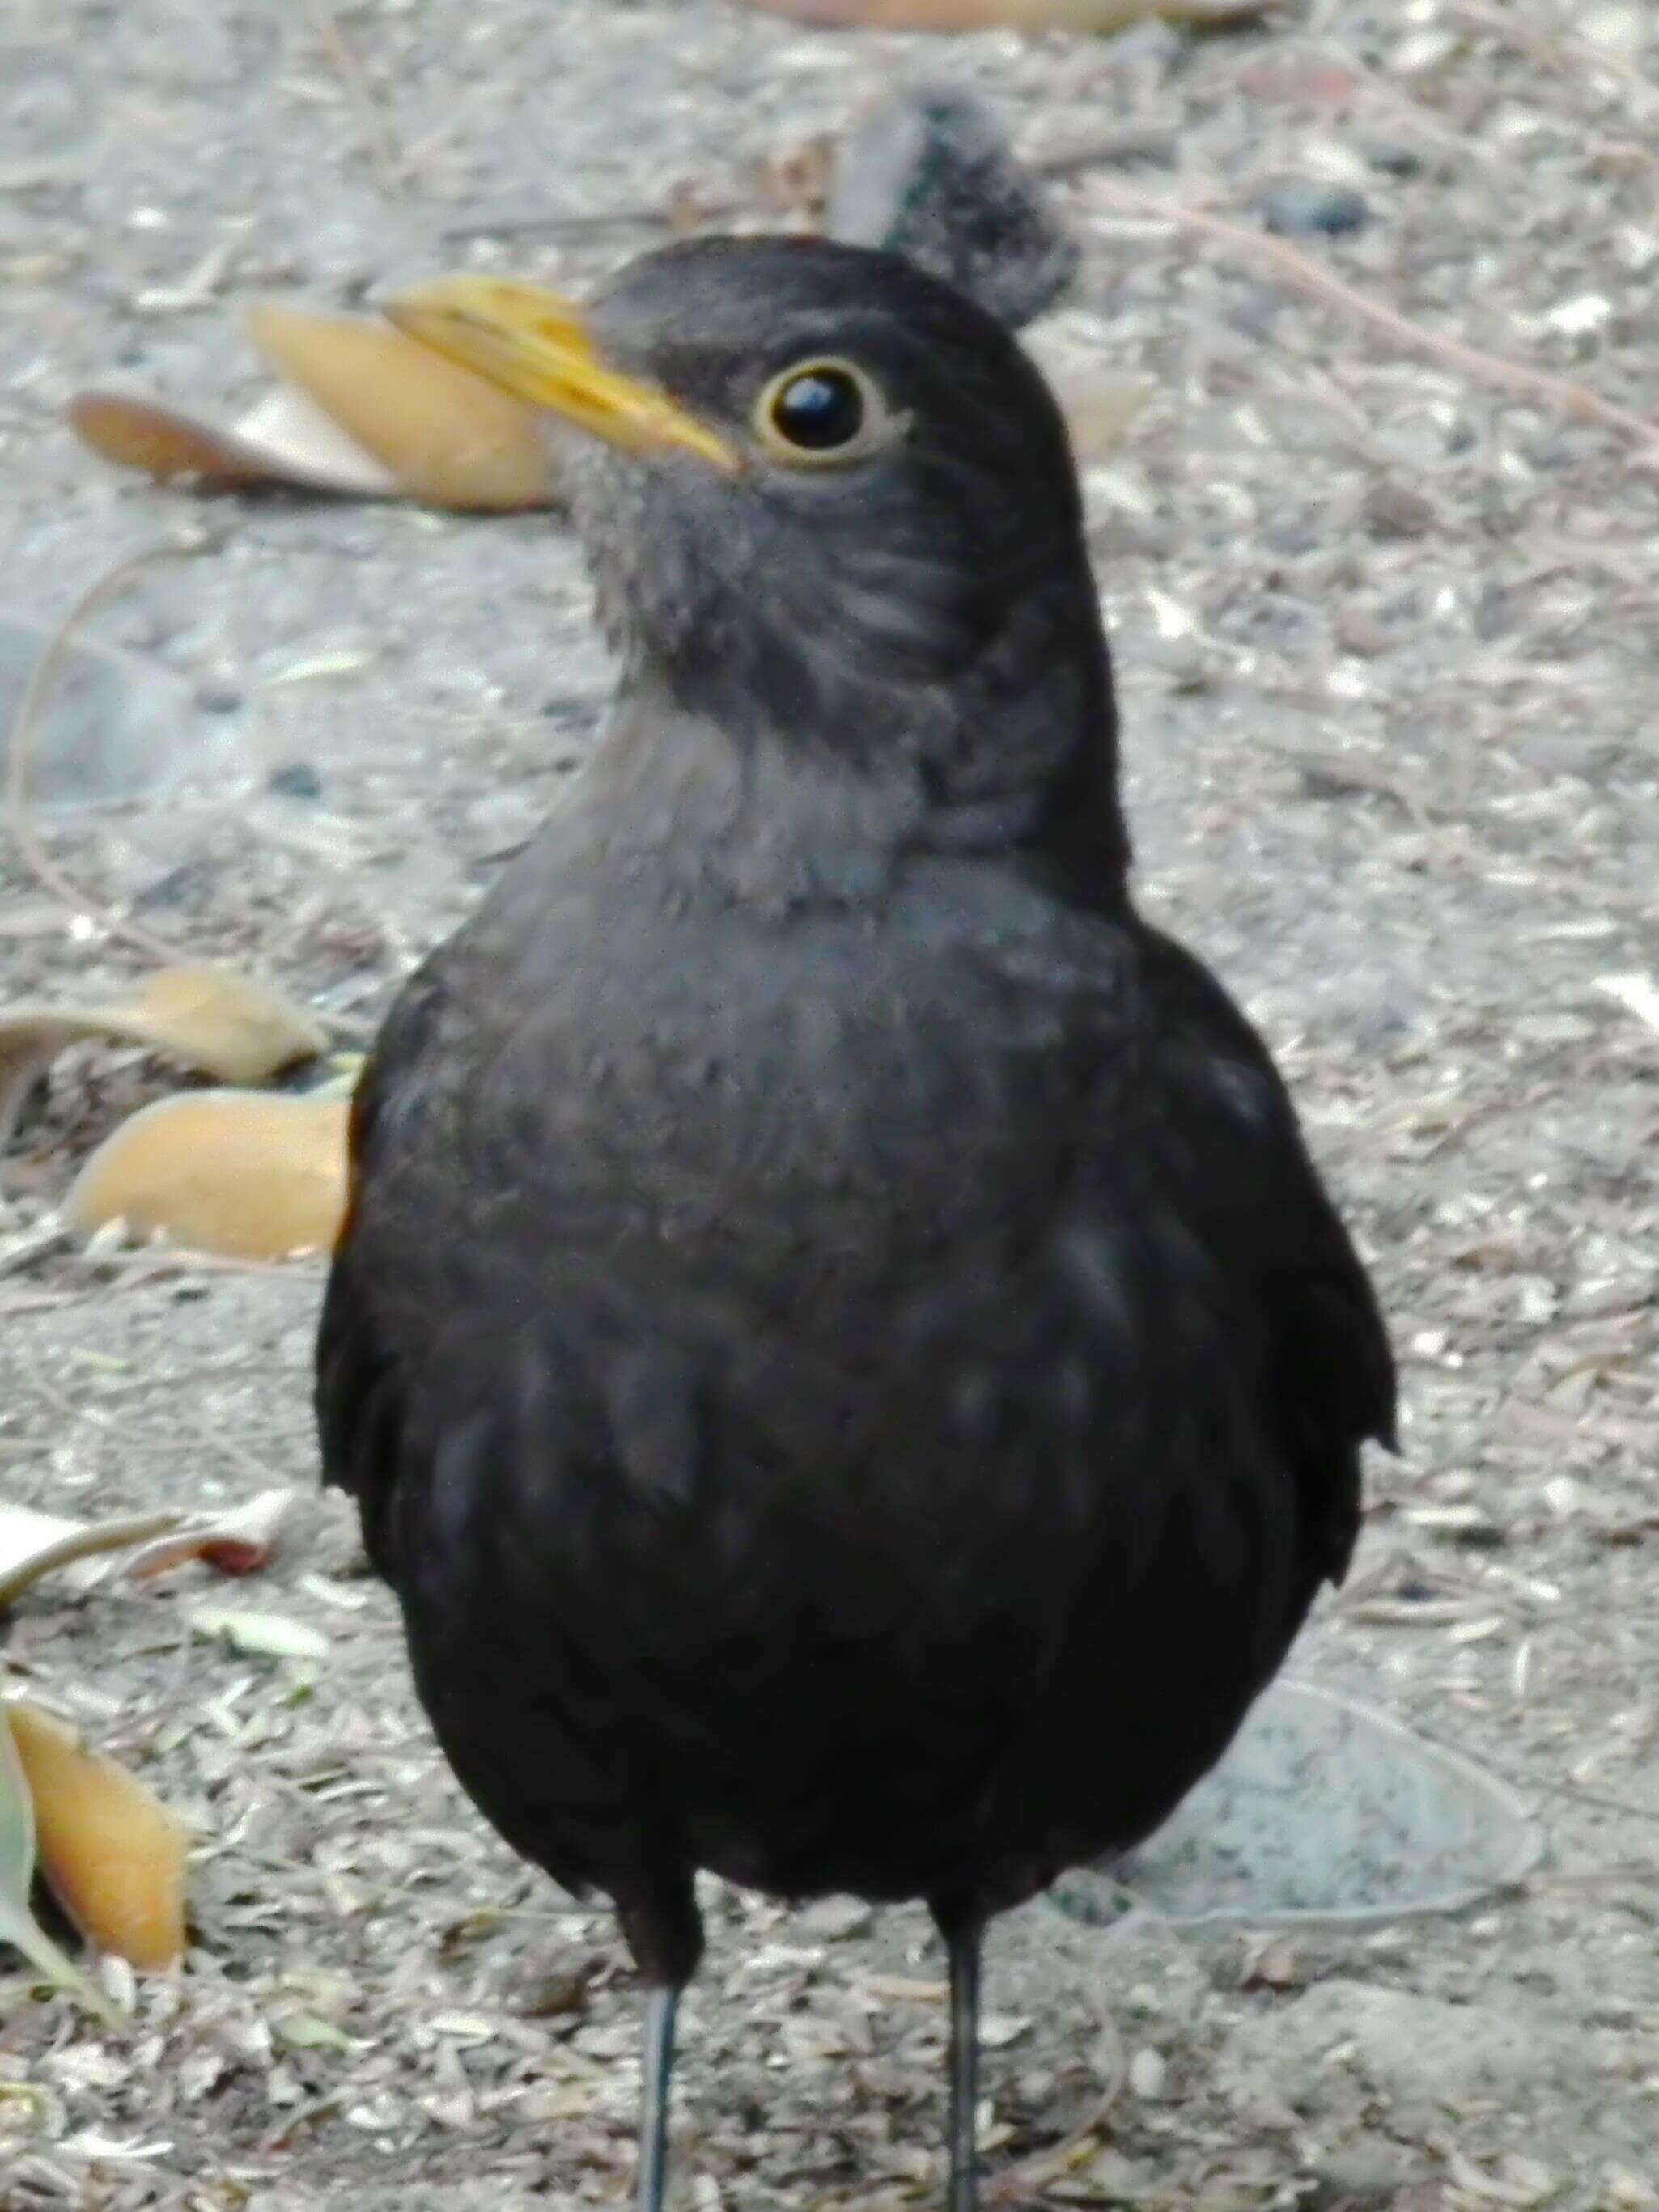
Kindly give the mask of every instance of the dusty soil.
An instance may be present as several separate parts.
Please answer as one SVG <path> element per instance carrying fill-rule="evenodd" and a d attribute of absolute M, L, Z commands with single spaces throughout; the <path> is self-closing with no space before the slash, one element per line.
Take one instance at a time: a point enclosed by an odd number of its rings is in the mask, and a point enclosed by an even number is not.
<path fill-rule="evenodd" d="M 1087 249 L 1071 336 L 1158 383 L 1154 404 L 1088 487 L 1102 583 L 1117 645 L 1146 899 L 1212 957 L 1267 1030 L 1380 1276 L 1405 1364 L 1405 1455 L 1375 1468 L 1359 1565 L 1299 1659 L 1518 1780 L 1547 1813 L 1551 1865 L 1480 1918 L 1289 1946 L 1091 1935 L 1038 1904 L 1004 1925 L 991 1960 L 990 2160 L 1008 2201 L 1207 2207 L 1659 2204 L 1656 1401 L 1659 1035 L 1603 981 L 1659 973 L 1659 635 L 1654 624 L 1659 445 L 1571 406 L 1571 387 L 1654 416 L 1659 24 L 1638 7 L 1311 4 L 1269 34 L 1187 46 L 1156 30 L 1109 42 L 816 36 L 702 0 L 382 0 L 341 14 L 373 105 L 364 111 L 307 13 L 229 0 L 15 0 L 0 30 L 0 574 L 12 609 L 52 621 L 118 558 L 205 520 L 217 549 L 136 589 L 99 626 L 187 680 L 205 772 L 154 803 L 40 817 L 50 854 L 181 951 L 255 965 L 362 1036 L 408 960 L 461 914 L 579 759 L 607 682 L 574 557 L 545 520 L 463 523 L 386 506 L 204 505 L 115 479 L 59 427 L 67 395 L 117 369 L 190 402 L 237 402 L 258 380 L 227 303 L 265 289 L 332 299 L 463 256 L 580 276 L 649 238 L 677 181 L 743 198 L 747 163 L 825 126 L 897 73 L 926 70 L 993 93 L 1033 151 L 1058 155 L 1131 125 L 1164 134 L 1162 159 L 1083 173 L 1066 191 Z M 13 1977 L 0 1986 L 0 2202 L 6 2205 L 431 2209 L 623 2200 L 636 2080 L 632 1989 L 605 1916 L 559 1900 L 484 1832 L 434 1757 L 406 1685 L 396 1623 L 335 1501 L 319 1501 L 252 1601 L 327 1631 L 325 1667 L 236 1657 L 190 1633 L 191 1577 L 80 1604 L 46 1592 L 19 1609 L 5 1650 L 15 1672 L 131 1759 L 200 1826 L 194 1948 L 179 1978 L 142 1986 L 125 2044 Z M 130 1105 L 177 1080 L 150 1063 L 78 1052 L 13 1145 L 0 1245 L 0 1483 L 27 1501 L 82 1513 L 312 1482 L 305 1370 L 319 1279 L 78 1251 L 48 1233 L 72 1161 Z M 724 1896 L 684 2035 L 681 2190 L 696 2207 L 937 2202 L 943 2008 L 921 1922 L 835 1905 L 794 1916 Z M 1296 179 L 1361 191 L 1364 227 L 1294 250 L 1414 329 L 1547 372 L 1570 390 L 1520 394 L 1300 288 L 1287 266 L 1169 222 L 1146 199 L 1216 214 L 1260 239 L 1265 193 Z M 90 989 L 144 956 L 66 911 L 6 843 L 0 953 L 8 994 Z M 1088 2147 L 1060 2180 L 1013 2170 L 1087 2121 Z"/>

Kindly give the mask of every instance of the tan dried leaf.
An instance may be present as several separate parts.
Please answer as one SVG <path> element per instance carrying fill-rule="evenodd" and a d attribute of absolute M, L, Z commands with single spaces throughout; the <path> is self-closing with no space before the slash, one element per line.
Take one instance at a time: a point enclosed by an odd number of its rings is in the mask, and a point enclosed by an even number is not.
<path fill-rule="evenodd" d="M 319 453 L 306 428 L 288 425 L 271 436 L 268 424 L 257 432 L 252 416 L 242 429 L 228 428 L 191 417 L 142 394 L 94 389 L 76 395 L 68 410 L 69 421 L 85 443 L 106 459 L 164 481 L 189 477 L 208 489 L 235 489 L 282 483 L 313 489 L 392 491 L 394 480 L 367 456 L 348 452 Z"/>
<path fill-rule="evenodd" d="M 144 395 L 94 389 L 76 397 L 68 417 L 84 441 L 106 459 L 161 480 L 191 477 L 207 490 L 234 490 L 278 484 L 359 497 L 407 497 L 459 511 L 507 511 L 545 507 L 552 497 L 551 478 L 532 410 L 388 325 L 364 318 L 327 315 L 268 303 L 248 309 L 245 320 L 252 341 L 285 380 L 232 426 L 215 424 Z"/>
<path fill-rule="evenodd" d="M 0 1942 L 16 1950 L 52 1984 L 70 1990 L 110 2027 L 118 2025 L 118 2015 L 104 1995 L 41 1929 L 31 1910 L 31 1890 L 38 1861 L 35 1808 L 27 1776 L 3 1706 L 0 1706 Z"/>
<path fill-rule="evenodd" d="M 186 1832 L 148 1788 L 117 1762 L 88 1748 L 69 1725 L 29 1702 L 13 1696 L 5 1701 L 4 1716 L 32 1798 L 40 1867 L 62 1907 L 89 1942 L 142 1969 L 161 1969 L 175 1962 L 183 1951 Z"/>
<path fill-rule="evenodd" d="M 175 1243 L 228 1257 L 267 1261 L 332 1244 L 345 1204 L 348 1099 L 338 1095 L 276 1096 L 222 1089 L 181 1095 L 157 1102 L 129 1118 L 88 1160 L 64 1203 L 66 1218 L 85 1231 L 119 1218 L 137 1235 L 162 1234 Z"/>
<path fill-rule="evenodd" d="M 552 495 L 549 467 L 533 409 L 382 321 L 298 310 L 266 302 L 248 309 L 244 321 L 251 340 L 289 385 L 306 393 L 356 444 L 387 468 L 404 493 L 434 505 L 465 510 L 504 511 L 545 506 Z"/>
<path fill-rule="evenodd" d="M 164 1053 L 200 1073 L 236 1084 L 261 1083 L 294 1063 L 316 1057 L 327 1048 L 327 1035 L 314 1018 L 273 988 L 229 971 L 204 967 L 184 966 L 160 969 L 145 977 L 125 999 L 76 1008 L 33 1001 L 0 1012 L 0 1144 L 4 1144 L 32 1079 L 67 1044 L 101 1037 Z"/>

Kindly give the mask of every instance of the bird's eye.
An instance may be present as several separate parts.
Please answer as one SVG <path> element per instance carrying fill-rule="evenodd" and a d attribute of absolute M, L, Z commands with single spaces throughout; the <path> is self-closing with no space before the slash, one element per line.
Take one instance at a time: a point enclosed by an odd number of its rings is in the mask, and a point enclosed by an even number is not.
<path fill-rule="evenodd" d="M 799 363 L 772 380 L 761 396 L 755 412 L 755 431 L 761 443 L 775 458 L 797 465 L 843 463 L 861 458 L 890 437 L 898 423 L 870 378 L 851 362 L 827 358 Z"/>

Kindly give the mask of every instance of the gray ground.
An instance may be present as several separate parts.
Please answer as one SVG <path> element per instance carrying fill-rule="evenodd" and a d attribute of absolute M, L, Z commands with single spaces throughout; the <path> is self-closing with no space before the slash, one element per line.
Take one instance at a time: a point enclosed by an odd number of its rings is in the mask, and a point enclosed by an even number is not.
<path fill-rule="evenodd" d="M 1164 164 L 1097 171 L 1067 189 L 1088 248 L 1072 335 L 1158 381 L 1157 401 L 1089 491 L 1101 576 L 1118 648 L 1146 898 L 1214 959 L 1268 1031 L 1380 1275 L 1405 1363 L 1405 1457 L 1377 1467 L 1357 1576 L 1304 1647 L 1306 1670 L 1382 1701 L 1522 1784 L 1547 1813 L 1551 1867 L 1484 1917 L 1346 1942 L 1107 1941 L 1036 1905 L 1004 1926 L 992 1956 L 989 2157 L 1009 2202 L 1223 2206 L 1659 2205 L 1654 1419 L 1659 1036 L 1597 979 L 1659 972 L 1656 444 L 1408 349 L 1249 258 L 1126 208 L 1125 191 L 1208 208 L 1260 234 L 1262 193 L 1289 178 L 1357 183 L 1371 217 L 1356 235 L 1303 241 L 1310 260 L 1413 324 L 1652 411 L 1659 28 L 1642 9 L 1510 0 L 1507 45 L 1479 5 L 1306 6 L 1273 34 L 1185 49 L 1156 31 L 1109 42 L 822 37 L 695 0 L 378 0 L 341 18 L 368 75 L 395 184 L 307 13 L 234 0 L 15 0 L 0 25 L 0 596 L 51 621 L 117 558 L 197 521 L 224 531 L 217 551 L 152 580 L 100 622 L 194 689 L 200 775 L 151 805 L 40 818 L 52 854 L 185 952 L 254 964 L 361 1031 L 410 957 L 460 915 L 580 757 L 606 684 L 574 559 L 545 520 L 459 523 L 392 507 L 204 506 L 115 480 L 58 426 L 65 397 L 118 369 L 189 402 L 234 403 L 258 381 L 225 302 L 268 289 L 331 298 L 468 254 L 575 276 L 648 238 L 675 183 L 744 197 L 750 165 L 919 67 L 994 93 L 1032 150 L 1058 153 L 1132 124 L 1168 133 Z M 395 1623 L 331 1499 L 247 1601 L 325 1627 L 333 1655 L 316 1678 L 189 1639 L 191 1581 L 21 1609 L 6 1647 L 15 1670 L 135 1762 L 201 1826 L 189 1969 L 141 1990 L 133 2040 L 106 2043 L 64 2002 L 0 1993 L 0 2202 L 95 2206 L 498 2208 L 623 2197 L 635 2081 L 631 1989 L 605 1917 L 556 1900 L 481 1829 L 434 1757 L 406 1687 Z M 311 1481 L 305 1360 L 318 1278 L 79 1255 L 37 1234 L 76 1156 L 168 1074 L 101 1051 L 69 1056 L 12 1151 L 0 1250 L 0 1481 L 28 1501 L 82 1512 Z M 939 1968 L 917 1920 L 830 1906 L 793 1917 L 723 1898 L 686 2032 L 681 2186 L 696 2207 L 938 2202 Z M 0 949 L 8 993 L 83 991 L 143 961 L 64 913 L 6 847 Z M 605 213 L 641 219 L 462 245 L 457 226 Z M 1061 2179 L 1009 2170 L 1090 2123 Z M 320 797 L 270 786 L 303 763 Z"/>

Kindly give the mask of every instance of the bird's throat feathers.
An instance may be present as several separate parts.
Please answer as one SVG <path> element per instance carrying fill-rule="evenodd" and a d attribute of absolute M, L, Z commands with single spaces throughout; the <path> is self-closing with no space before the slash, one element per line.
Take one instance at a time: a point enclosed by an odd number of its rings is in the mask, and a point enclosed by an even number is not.
<path fill-rule="evenodd" d="M 908 851 L 1061 850 L 1097 876 L 1103 896 L 1121 884 L 1129 857 L 1118 791 L 1115 720 L 1108 654 L 1087 563 L 1060 563 L 1022 592 L 1000 591 L 969 609 L 875 562 L 836 578 L 804 576 L 787 564 L 753 567 L 741 580 L 686 562 L 672 591 L 659 594 L 666 552 L 660 535 L 648 569 L 611 564 L 588 533 L 605 625 L 621 659 L 621 678 L 599 777 L 628 791 L 636 832 L 700 854 L 698 866 L 729 872 L 734 890 L 787 898 L 863 898 Z"/>

